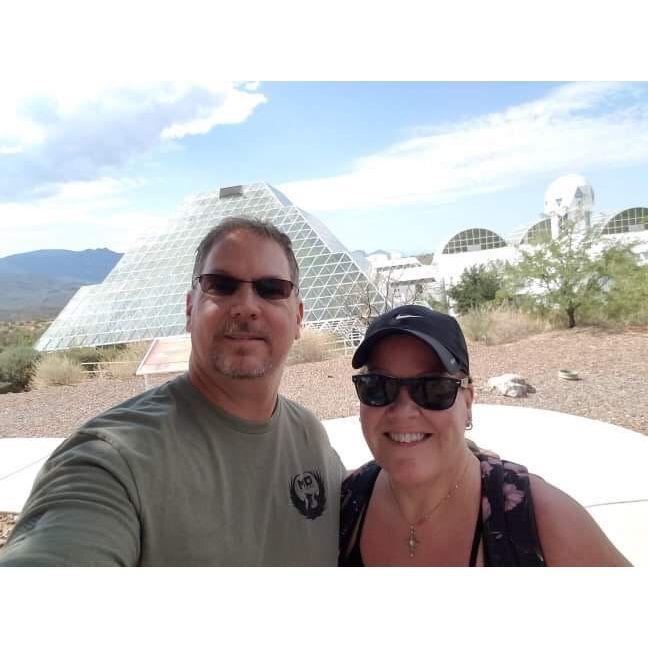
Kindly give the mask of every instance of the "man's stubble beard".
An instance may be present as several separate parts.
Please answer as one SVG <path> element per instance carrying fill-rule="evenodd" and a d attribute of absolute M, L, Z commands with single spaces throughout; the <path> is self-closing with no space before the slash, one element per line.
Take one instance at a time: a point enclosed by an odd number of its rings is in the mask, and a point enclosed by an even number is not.
<path fill-rule="evenodd" d="M 223 354 L 218 354 L 212 357 L 212 368 L 218 373 L 229 378 L 238 379 L 251 379 L 263 377 L 273 369 L 273 364 L 271 360 L 257 362 L 257 366 L 247 369 L 242 366 L 245 362 L 247 358 L 245 356 L 239 357 L 228 357 Z"/>
<path fill-rule="evenodd" d="M 229 378 L 238 379 L 253 379 L 263 377 L 275 367 L 271 357 L 264 359 L 255 359 L 244 353 L 227 354 L 223 350 L 217 348 L 211 356 L 211 363 L 214 371 Z M 265 339 L 265 343 L 271 346 L 271 340 L 269 332 L 250 325 L 248 321 L 240 322 L 229 320 L 218 334 L 222 336 L 241 333 L 258 333 Z M 255 364 L 249 368 L 244 367 L 250 358 Z"/>

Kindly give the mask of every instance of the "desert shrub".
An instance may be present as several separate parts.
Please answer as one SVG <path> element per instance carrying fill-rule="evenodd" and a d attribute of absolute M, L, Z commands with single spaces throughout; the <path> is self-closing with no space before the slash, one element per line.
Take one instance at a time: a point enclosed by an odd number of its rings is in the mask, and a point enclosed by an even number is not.
<path fill-rule="evenodd" d="M 648 266 L 640 265 L 637 257 L 630 249 L 613 247 L 604 251 L 599 260 L 599 264 L 605 271 L 605 281 L 599 298 L 587 304 L 582 310 L 581 317 L 582 323 L 610 328 L 622 328 L 628 325 L 648 325 Z"/>
<path fill-rule="evenodd" d="M 550 330 L 555 327 L 549 318 L 542 318 L 538 316 L 524 311 L 505 308 L 497 308 L 492 311 L 492 331 L 489 336 L 490 344 L 500 344 L 518 340 Z"/>
<path fill-rule="evenodd" d="M 117 344 L 113 345 L 107 345 L 97 348 L 100 357 L 100 361 L 105 362 L 112 362 L 116 358 L 127 348 L 127 344 Z"/>
<path fill-rule="evenodd" d="M 336 336 L 331 332 L 305 328 L 301 332 L 301 336 L 295 343 L 292 348 L 287 361 L 288 364 L 297 364 L 301 363 L 322 361 L 328 359 L 334 354 L 334 350 L 337 340 Z"/>
<path fill-rule="evenodd" d="M 34 366 L 39 356 L 38 352 L 28 346 L 6 347 L 0 354 L 0 382 L 9 384 L 8 391 L 12 391 L 16 392 L 25 390 L 29 384 L 34 371 Z"/>
<path fill-rule="evenodd" d="M 629 312 L 611 312 L 605 308 L 601 308 L 589 307 L 582 310 L 580 318 L 580 324 L 587 326 L 593 326 L 611 330 L 621 330 L 628 326 L 648 326 L 648 302 L 646 306 Z"/>
<path fill-rule="evenodd" d="M 80 364 L 85 371 L 91 372 L 96 370 L 98 363 L 103 360 L 103 355 L 100 349 L 93 347 L 79 347 L 65 350 L 63 354 L 71 360 Z"/>
<path fill-rule="evenodd" d="M 32 346 L 48 326 L 48 322 L 32 321 L 34 322 L 0 322 L 0 352 L 3 348 L 10 347 L 25 347 Z"/>
<path fill-rule="evenodd" d="M 518 340 L 540 333 L 553 328 L 552 323 L 536 315 L 520 310 L 504 307 L 497 308 L 483 308 L 470 311 L 459 318 L 460 323 L 466 337 L 472 341 L 479 341 L 491 345 L 501 344 Z"/>
<path fill-rule="evenodd" d="M 505 264 L 502 291 L 517 298 L 523 296 L 525 302 L 538 312 L 554 313 L 559 312 L 569 328 L 583 324 L 643 323 L 648 315 L 646 305 L 648 298 L 648 268 L 641 266 L 632 242 L 610 242 L 600 238 L 600 226 L 589 227 L 585 233 L 579 232 L 580 223 L 578 219 L 564 221 L 557 237 L 548 239 L 535 245 L 529 250 L 522 249 L 520 259 L 515 263 Z"/>
<path fill-rule="evenodd" d="M 30 386 L 34 389 L 39 389 L 48 386 L 73 385 L 83 381 L 87 375 L 79 363 L 63 354 L 57 353 L 51 353 L 45 355 L 37 362 L 32 380 Z"/>
<path fill-rule="evenodd" d="M 99 366 L 107 377 L 116 378 L 127 378 L 133 376 L 139 365 L 144 357 L 150 346 L 150 341 L 143 341 L 130 343 L 107 349 L 102 349 L 102 361 Z"/>
<path fill-rule="evenodd" d="M 485 309 L 474 309 L 460 316 L 458 320 L 466 338 L 471 341 L 487 341 L 490 325 L 490 313 Z"/>
<path fill-rule="evenodd" d="M 445 294 L 439 299 L 429 295 L 420 303 L 423 305 L 427 306 L 433 310 L 447 314 L 449 311 L 449 305 L 448 300 Z"/>
<path fill-rule="evenodd" d="M 447 290 L 448 297 L 452 300 L 454 308 L 460 315 L 482 307 L 496 300 L 498 291 L 502 288 L 501 271 L 494 265 L 487 265 L 480 264 L 465 269 L 462 273 L 458 282 Z"/>

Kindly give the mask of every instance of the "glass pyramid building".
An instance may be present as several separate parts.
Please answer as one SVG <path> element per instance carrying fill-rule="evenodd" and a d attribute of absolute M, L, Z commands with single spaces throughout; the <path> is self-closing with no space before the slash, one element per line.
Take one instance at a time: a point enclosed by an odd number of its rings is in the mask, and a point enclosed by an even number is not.
<path fill-rule="evenodd" d="M 329 330 L 356 344 L 364 328 L 362 318 L 369 311 L 380 312 L 385 300 L 368 278 L 368 268 L 363 267 L 320 221 L 292 204 L 284 195 L 266 183 L 224 188 L 191 196 L 180 205 L 177 217 L 171 220 L 164 231 L 154 231 L 142 237 L 121 259 L 101 284 L 81 287 L 35 345 L 40 352 L 77 347 L 90 347 L 138 341 L 185 333 L 185 296 L 190 286 L 196 247 L 205 234 L 224 217 L 235 215 L 269 220 L 290 237 L 300 268 L 300 293 L 304 303 L 304 324 L 309 327 Z"/>

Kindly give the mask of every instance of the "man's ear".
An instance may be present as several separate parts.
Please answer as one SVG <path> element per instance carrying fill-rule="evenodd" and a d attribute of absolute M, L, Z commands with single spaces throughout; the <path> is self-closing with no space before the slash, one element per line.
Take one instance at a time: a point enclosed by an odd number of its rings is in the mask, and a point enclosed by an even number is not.
<path fill-rule="evenodd" d="M 189 291 L 186 295 L 185 313 L 186 315 L 186 331 L 191 333 L 191 317 L 193 305 L 193 292 Z"/>
<path fill-rule="evenodd" d="M 304 311 L 303 303 L 300 298 L 297 313 L 297 324 L 296 331 L 294 339 L 297 340 L 301 337 L 301 329 Z"/>

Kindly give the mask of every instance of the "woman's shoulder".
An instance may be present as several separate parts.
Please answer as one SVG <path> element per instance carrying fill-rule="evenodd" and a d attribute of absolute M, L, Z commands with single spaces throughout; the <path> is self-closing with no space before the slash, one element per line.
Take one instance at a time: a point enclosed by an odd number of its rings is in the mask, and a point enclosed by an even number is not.
<path fill-rule="evenodd" d="M 501 499 L 504 516 L 508 519 L 507 526 L 512 529 L 516 520 L 528 519 L 524 522 L 532 532 L 534 526 L 540 550 L 547 564 L 554 566 L 618 566 L 630 564 L 611 542 L 584 507 L 566 493 L 536 474 L 529 473 L 525 466 L 491 455 L 479 455 L 484 486 L 484 504 L 489 514 L 494 500 Z"/>
<path fill-rule="evenodd" d="M 631 565 L 615 547 L 585 508 L 572 497 L 535 474 L 530 474 L 529 478 L 533 496 L 534 507 L 539 536 L 548 564 L 559 566 L 616 566 Z"/>

